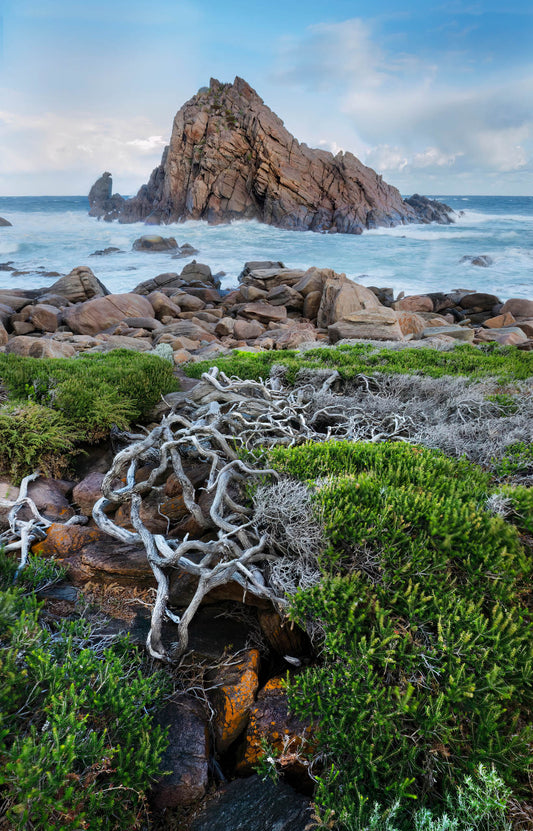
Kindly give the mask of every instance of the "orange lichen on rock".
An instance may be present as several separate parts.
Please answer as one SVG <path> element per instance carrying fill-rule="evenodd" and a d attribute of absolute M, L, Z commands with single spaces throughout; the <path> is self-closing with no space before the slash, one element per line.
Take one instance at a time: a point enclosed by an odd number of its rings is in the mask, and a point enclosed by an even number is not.
<path fill-rule="evenodd" d="M 288 710 L 287 692 L 282 677 L 276 677 L 269 680 L 258 695 L 256 704 L 252 707 L 243 751 L 237 769 L 239 773 L 244 774 L 251 772 L 264 756 L 264 743 L 267 742 L 272 748 L 280 765 L 294 773 L 303 772 L 306 767 L 306 758 L 312 751 L 313 746 L 311 725 L 290 714 Z"/>
<path fill-rule="evenodd" d="M 46 538 L 33 545 L 32 552 L 40 556 L 61 559 L 74 556 L 90 543 L 96 542 L 107 537 L 103 532 L 96 528 L 78 526 L 78 525 L 67 526 L 61 523 L 53 523 L 48 529 Z"/>
<path fill-rule="evenodd" d="M 259 651 L 255 649 L 249 649 L 245 654 L 244 659 L 229 667 L 222 667 L 218 672 L 215 680 L 216 688 L 212 691 L 211 699 L 216 714 L 213 723 L 217 752 L 224 753 L 245 729 L 258 687 L 258 676 L 260 660 Z"/>

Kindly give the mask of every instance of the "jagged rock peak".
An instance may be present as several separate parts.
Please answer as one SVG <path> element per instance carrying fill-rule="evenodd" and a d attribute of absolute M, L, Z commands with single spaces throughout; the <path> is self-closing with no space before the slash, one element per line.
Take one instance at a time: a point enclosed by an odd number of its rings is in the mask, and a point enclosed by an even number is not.
<path fill-rule="evenodd" d="M 170 144 L 164 151 L 161 163 L 135 197 L 122 203 L 117 210 L 119 222 L 133 222 L 143 220 L 151 224 L 167 223 L 192 219 L 204 219 L 213 224 L 228 222 L 234 219 L 256 219 L 282 228 L 360 234 L 364 229 L 421 221 L 417 208 L 405 203 L 397 189 L 385 183 L 381 176 L 348 152 L 334 156 L 328 151 L 310 148 L 290 134 L 279 117 L 268 108 L 254 89 L 242 78 L 236 77 L 232 84 L 212 79 L 208 88 L 202 87 L 178 112 L 174 120 Z"/>

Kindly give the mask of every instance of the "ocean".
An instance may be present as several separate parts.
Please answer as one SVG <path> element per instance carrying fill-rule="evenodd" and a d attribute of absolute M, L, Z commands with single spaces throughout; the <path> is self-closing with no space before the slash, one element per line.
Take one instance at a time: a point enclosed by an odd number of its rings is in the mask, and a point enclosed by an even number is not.
<path fill-rule="evenodd" d="M 115 293 L 129 291 L 142 281 L 164 272 L 179 272 L 190 260 L 175 260 L 170 253 L 146 253 L 132 251 L 132 241 L 144 234 L 159 233 L 164 236 L 174 236 L 180 246 L 187 241 L 199 250 L 196 261 L 208 264 L 214 273 L 223 272 L 222 287 L 234 287 L 245 262 L 251 260 L 281 260 L 287 267 L 304 268 L 315 266 L 331 268 L 362 284 L 391 288 L 408 294 L 463 288 L 492 293 L 504 300 L 513 297 L 533 298 L 533 197 L 451 196 L 436 195 L 457 212 L 455 224 L 449 226 L 431 225 L 411 225 L 369 231 L 360 236 L 285 231 L 252 221 L 219 226 L 193 221 L 157 228 L 140 224 L 124 225 L 99 221 L 88 216 L 87 197 L 0 197 L 0 215 L 12 222 L 13 227 L 0 227 L 0 263 L 11 263 L 21 274 L 2 269 L 0 273 L 0 288 L 33 288 L 50 285 L 57 277 L 45 276 L 45 272 L 67 273 L 76 266 L 88 265 L 109 290 Z M 493 264 L 486 268 L 473 265 L 462 258 L 489 255 Z M 121 252 L 104 256 L 91 256 L 94 252 L 111 246 L 119 248 Z"/>

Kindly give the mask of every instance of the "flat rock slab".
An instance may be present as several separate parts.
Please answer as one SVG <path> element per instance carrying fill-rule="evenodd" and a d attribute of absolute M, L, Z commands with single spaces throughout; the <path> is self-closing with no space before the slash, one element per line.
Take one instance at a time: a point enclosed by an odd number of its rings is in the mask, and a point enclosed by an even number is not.
<path fill-rule="evenodd" d="M 190 831 L 305 831 L 310 822 L 310 801 L 284 783 L 274 783 L 269 780 L 263 780 L 256 775 L 246 779 L 235 780 L 211 799 L 190 826 Z"/>

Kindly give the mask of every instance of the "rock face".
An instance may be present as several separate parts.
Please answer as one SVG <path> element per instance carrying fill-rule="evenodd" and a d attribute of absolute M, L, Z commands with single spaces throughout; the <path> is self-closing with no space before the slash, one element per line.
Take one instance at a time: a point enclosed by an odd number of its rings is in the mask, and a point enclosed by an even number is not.
<path fill-rule="evenodd" d="M 11 227 L 12 225 L 13 224 L 1 216 L 0 218 L 0 227 Z"/>
<path fill-rule="evenodd" d="M 94 183 L 89 192 L 90 216 L 104 219 L 110 221 L 118 217 L 119 212 L 124 202 L 124 198 L 118 194 L 112 195 L 112 175 L 108 172 L 104 172 L 102 176 Z"/>
<path fill-rule="evenodd" d="M 161 163 L 135 197 L 124 202 L 118 210 L 120 222 L 146 221 L 152 225 L 201 218 L 213 224 L 239 219 L 256 219 L 282 228 L 360 234 L 363 229 L 422 221 L 450 221 L 447 207 L 424 199 L 413 207 L 402 199 L 397 189 L 385 183 L 380 175 L 364 165 L 349 152 L 336 155 L 301 144 L 286 130 L 282 122 L 243 79 L 237 77 L 231 85 L 212 79 L 209 88 L 203 88 L 180 109 L 175 118 L 169 147 L 165 149 Z M 107 204 L 97 198 L 105 185 L 109 194 L 109 182 L 95 184 L 95 204 Z"/>

